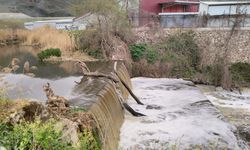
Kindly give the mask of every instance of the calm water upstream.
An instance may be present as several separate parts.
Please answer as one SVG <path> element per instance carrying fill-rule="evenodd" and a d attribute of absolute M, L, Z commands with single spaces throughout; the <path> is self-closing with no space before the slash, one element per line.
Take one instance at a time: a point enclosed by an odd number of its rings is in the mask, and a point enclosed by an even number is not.
<path fill-rule="evenodd" d="M 51 63 L 40 63 L 36 57 L 37 53 L 36 49 L 29 47 L 4 47 L 0 48 L 0 66 L 1 70 L 6 67 L 10 67 L 13 58 L 17 58 L 21 61 L 18 63 L 19 69 L 12 73 L 6 73 L 0 72 L 0 88 L 4 88 L 7 95 L 10 99 L 30 99 L 43 102 L 47 99 L 43 91 L 42 86 L 49 82 L 54 90 L 55 94 L 65 97 L 70 100 L 72 104 L 80 106 L 90 106 L 93 102 L 95 100 L 94 96 L 100 91 L 107 81 L 103 80 L 92 80 L 90 79 L 85 81 L 84 84 L 79 85 L 75 83 L 75 81 L 79 82 L 82 78 L 81 72 L 76 62 L 69 61 L 65 62 Z M 86 62 L 92 72 L 97 70 L 104 73 L 109 73 L 112 69 L 112 62 Z M 30 73 L 34 74 L 35 76 L 34 78 L 24 74 L 24 63 L 28 60 L 30 68 L 34 65 L 37 69 L 30 69 Z"/>

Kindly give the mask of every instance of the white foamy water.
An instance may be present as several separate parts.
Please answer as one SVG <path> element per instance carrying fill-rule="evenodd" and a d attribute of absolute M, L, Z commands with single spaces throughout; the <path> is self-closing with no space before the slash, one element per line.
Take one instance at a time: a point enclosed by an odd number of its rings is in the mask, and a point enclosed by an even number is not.
<path fill-rule="evenodd" d="M 248 90 L 244 90 L 240 93 L 239 91 L 234 91 L 232 92 L 224 90 L 221 88 L 216 88 L 212 86 L 207 86 L 199 85 L 199 88 L 202 89 L 203 92 L 206 97 L 216 106 L 224 107 L 229 108 L 239 109 L 243 109 L 246 111 L 250 112 L 250 91 Z"/>
<path fill-rule="evenodd" d="M 142 117 L 134 117 L 127 113 L 125 116 L 125 121 L 121 129 L 119 149 L 124 150 L 138 150 L 142 149 L 153 150 L 159 150 L 177 147 L 179 149 L 192 149 L 196 148 L 211 149 L 218 149 L 227 148 L 237 150 L 244 149 L 248 149 L 244 143 L 233 133 L 237 130 L 234 126 L 225 121 L 223 116 L 191 82 L 175 79 L 162 79 L 140 78 L 134 78 L 132 80 L 134 92 L 141 100 L 145 105 L 138 105 L 130 98 L 128 102 L 131 107 L 148 116 Z"/>

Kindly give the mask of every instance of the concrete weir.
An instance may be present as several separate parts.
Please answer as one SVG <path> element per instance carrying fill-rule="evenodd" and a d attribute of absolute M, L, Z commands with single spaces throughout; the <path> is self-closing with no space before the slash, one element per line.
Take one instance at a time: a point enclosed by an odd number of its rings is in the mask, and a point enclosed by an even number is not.
<path fill-rule="evenodd" d="M 103 86 L 102 90 L 101 90 L 97 93 L 96 102 L 89 107 L 89 112 L 93 115 L 98 125 L 99 130 L 104 150 L 116 150 L 118 146 L 119 142 L 120 129 L 124 120 L 124 111 L 120 102 L 117 94 L 115 85 L 110 82 L 107 82 L 107 84 Z M 131 82 L 126 68 L 122 62 L 121 64 L 119 64 L 117 72 L 119 76 L 124 81 L 125 81 L 128 86 L 131 87 Z M 126 100 L 128 97 L 128 93 L 124 86 L 119 83 L 119 87 L 121 88 L 122 95 Z"/>
<path fill-rule="evenodd" d="M 221 113 L 202 93 L 192 82 L 176 79 L 162 79 L 140 78 L 133 78 L 132 81 L 135 94 L 143 101 L 145 105 L 137 105 L 133 100 L 127 100 L 132 108 L 147 115 L 144 117 L 136 118 L 127 113 L 125 116 L 125 121 L 121 128 L 119 148 L 121 150 L 153 150 L 178 149 L 182 150 L 187 149 L 195 149 L 218 150 L 223 149 L 246 150 L 249 148 L 242 139 L 238 136 L 237 130 L 234 125 L 230 124 Z"/>

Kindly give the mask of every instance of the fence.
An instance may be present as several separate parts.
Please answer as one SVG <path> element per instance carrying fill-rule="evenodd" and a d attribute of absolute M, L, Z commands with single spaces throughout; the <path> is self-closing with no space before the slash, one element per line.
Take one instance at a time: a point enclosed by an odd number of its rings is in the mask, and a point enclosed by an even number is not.
<path fill-rule="evenodd" d="M 211 27 L 209 28 L 218 27 L 232 27 L 237 19 L 239 22 L 238 26 L 243 27 L 250 27 L 250 15 L 229 15 L 209 16 L 202 16 L 195 14 L 188 14 L 190 15 L 184 14 L 186 15 L 162 15 L 156 16 L 158 15 L 152 15 L 136 17 L 131 17 L 130 19 L 131 23 L 135 26 L 154 25 L 159 25 L 164 28 L 172 28 L 176 27 L 183 28 L 204 27 Z"/>

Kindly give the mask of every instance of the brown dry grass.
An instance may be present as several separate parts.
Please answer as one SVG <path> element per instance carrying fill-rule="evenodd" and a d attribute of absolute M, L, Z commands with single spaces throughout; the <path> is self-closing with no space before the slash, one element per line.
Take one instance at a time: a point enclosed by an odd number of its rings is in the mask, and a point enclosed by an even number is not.
<path fill-rule="evenodd" d="M 17 38 L 18 39 L 22 41 L 24 45 L 33 45 L 38 46 L 42 49 L 51 48 L 60 48 L 63 52 L 71 50 L 73 50 L 75 46 L 75 42 L 70 38 L 69 34 L 65 31 L 58 30 L 50 27 L 40 27 L 42 28 L 38 28 L 31 31 L 23 29 L 0 29 L 0 41 L 5 41 Z"/>
<path fill-rule="evenodd" d="M 21 40 L 22 40 L 26 39 L 27 35 L 28 37 L 29 31 L 22 29 L 0 29 L 0 41 L 4 41 L 13 39 L 17 38 Z"/>
<path fill-rule="evenodd" d="M 63 51 L 65 51 L 72 50 L 74 47 L 74 41 L 72 40 L 67 32 L 58 30 L 50 27 L 40 27 L 42 28 L 38 28 L 28 32 L 30 33 L 28 34 L 24 43 L 24 44 L 31 45 L 38 45 L 42 48 L 44 49 L 49 48 L 59 48 Z"/>

